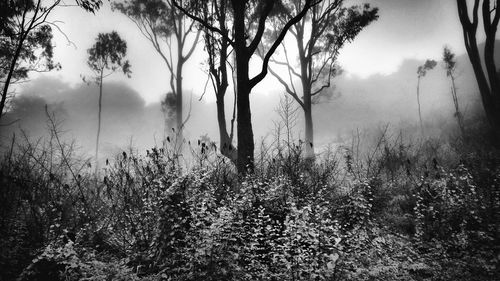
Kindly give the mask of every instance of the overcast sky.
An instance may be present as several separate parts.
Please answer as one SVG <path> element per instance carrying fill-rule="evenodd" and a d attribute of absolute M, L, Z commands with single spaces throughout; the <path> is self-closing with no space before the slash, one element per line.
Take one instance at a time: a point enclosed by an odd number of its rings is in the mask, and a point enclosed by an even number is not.
<path fill-rule="evenodd" d="M 378 0 L 362 1 L 345 1 L 347 5 L 367 2 L 379 9 L 380 18 L 364 30 L 355 40 L 341 51 L 340 62 L 347 75 L 355 75 L 364 78 L 374 74 L 389 74 L 396 71 L 405 59 L 424 59 L 429 58 L 440 59 L 443 45 L 449 45 L 458 55 L 464 51 L 462 35 L 456 9 L 456 0 Z M 157 101 L 169 90 L 168 83 L 169 75 L 164 64 L 149 43 L 139 32 L 133 23 L 119 13 L 111 11 L 109 2 L 105 1 L 104 7 L 94 15 L 86 13 L 77 7 L 59 8 L 52 16 L 52 20 L 57 20 L 61 29 L 75 45 L 69 45 L 62 34 L 56 32 L 55 39 L 56 45 L 55 52 L 56 60 L 62 64 L 63 70 L 49 74 L 68 83 L 81 83 L 80 74 L 90 74 L 86 65 L 86 51 L 93 43 L 98 33 L 116 30 L 128 43 L 128 56 L 132 65 L 132 79 L 127 79 L 116 73 L 110 80 L 124 81 L 139 93 L 147 103 Z M 201 63 L 205 57 L 200 47 L 186 67 L 184 73 L 186 91 L 192 91 L 194 96 L 199 96 L 203 89 L 205 77 Z M 265 92 L 271 87 L 279 87 L 270 74 L 254 92 Z"/>

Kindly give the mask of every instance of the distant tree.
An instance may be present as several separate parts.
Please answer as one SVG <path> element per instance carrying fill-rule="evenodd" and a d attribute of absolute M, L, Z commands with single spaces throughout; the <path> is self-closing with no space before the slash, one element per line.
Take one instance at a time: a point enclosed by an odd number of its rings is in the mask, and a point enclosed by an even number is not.
<path fill-rule="evenodd" d="M 237 128 L 237 139 L 238 145 L 237 166 L 239 173 L 243 174 L 254 171 L 254 146 L 253 131 L 251 119 L 250 94 L 252 90 L 267 75 L 269 61 L 291 27 L 305 16 L 309 9 L 321 2 L 321 0 L 304 0 L 301 10 L 291 17 L 286 22 L 276 33 L 278 34 L 268 50 L 263 52 L 263 61 L 260 72 L 251 79 L 249 71 L 250 61 L 263 39 L 264 33 L 273 13 L 277 13 L 283 9 L 282 1 L 274 0 L 212 0 L 217 8 L 226 5 L 229 9 L 231 17 L 226 19 L 225 24 L 232 31 L 228 33 L 220 29 L 218 21 L 208 21 L 187 9 L 188 5 L 183 6 L 181 2 L 173 0 L 174 5 L 180 10 L 201 24 L 204 28 L 225 38 L 234 51 L 236 63 Z M 213 17 L 218 16 L 214 13 Z"/>
<path fill-rule="evenodd" d="M 437 64 L 438 63 L 434 60 L 426 60 L 424 64 L 424 65 L 419 66 L 417 70 L 417 79 L 418 77 L 417 86 L 417 101 L 418 107 L 419 119 L 422 135 L 424 134 L 424 130 L 421 111 L 420 94 L 420 82 L 422 78 L 426 75 L 427 71 L 432 70 Z"/>
<path fill-rule="evenodd" d="M 326 89 L 330 87 L 332 79 L 338 74 L 337 58 L 340 50 L 346 43 L 352 41 L 362 29 L 378 18 L 378 8 L 371 8 L 367 3 L 363 7 L 355 6 L 347 8 L 343 6 L 344 0 L 325 0 L 311 8 L 310 12 L 292 27 L 290 32 L 295 39 L 298 53 L 298 68 L 295 61 L 291 61 L 288 56 L 290 47 L 282 43 L 285 57 L 284 61 L 270 60 L 277 66 L 286 66 L 288 78 L 284 78 L 271 68 L 269 70 L 285 88 L 287 94 L 293 97 L 303 110 L 305 123 L 305 157 L 310 158 L 314 157 L 314 139 L 312 113 L 312 105 L 319 101 L 320 96 L 327 94 Z M 288 0 L 282 13 L 277 15 L 277 27 L 281 26 L 291 19 L 293 12 L 301 11 L 303 3 L 298 0 Z M 302 90 L 298 91 L 294 84 L 295 79 L 300 80 Z"/>
<path fill-rule="evenodd" d="M 128 0 L 124 1 L 117 1 L 113 3 L 112 7 L 125 15 L 134 22 L 140 31 L 151 43 L 166 65 L 170 73 L 170 82 L 171 92 L 175 98 L 177 140 L 182 144 L 183 138 L 183 127 L 186 120 L 183 119 L 183 67 L 192 55 L 198 43 L 200 34 L 199 30 L 194 31 L 195 22 L 188 18 L 181 12 L 174 8 L 171 0 Z M 193 30 L 195 35 L 191 37 Z"/>
<path fill-rule="evenodd" d="M 29 72 L 42 72 L 60 68 L 60 65 L 53 62 L 52 32 L 52 28 L 55 24 L 47 20 L 48 17 L 56 7 L 63 4 L 63 0 L 1 0 L 0 5 L 0 83 L 2 85 L 2 90 L 0 102 L 0 119 L 3 116 L 7 102 L 12 93 L 10 86 L 15 83 L 27 79 Z M 97 10 L 103 2 L 100 0 L 76 0 L 76 4 L 88 11 L 93 12 Z"/>
<path fill-rule="evenodd" d="M 483 105 L 489 124 L 496 134 L 497 137 L 500 141 L 500 76 L 494 60 L 494 52 L 497 28 L 500 20 L 500 10 L 499 12 L 500 1 L 482 0 L 481 10 L 483 25 L 486 37 L 483 61 L 481 58 L 476 37 L 477 30 L 479 23 L 479 13 L 481 0 L 474 0 L 471 13 L 469 10 L 467 0 L 457 0 L 458 12 L 463 31 L 465 46 L 476 77 Z M 486 74 L 484 70 L 483 65 L 485 66 Z"/>
<path fill-rule="evenodd" d="M 128 77 L 130 77 L 131 72 L 129 60 L 124 60 L 127 52 L 127 45 L 125 41 L 121 39 L 117 32 L 115 31 L 109 33 L 99 33 L 93 46 L 88 51 L 88 59 L 87 64 L 93 72 L 93 80 L 99 87 L 98 116 L 98 123 L 96 139 L 96 148 L 95 152 L 96 164 L 96 175 L 98 170 L 98 159 L 99 145 L 101 126 L 102 99 L 103 91 L 103 79 L 120 70 Z"/>
<path fill-rule="evenodd" d="M 460 129 L 463 136 L 465 133 L 465 129 L 464 125 L 463 116 L 461 112 L 460 112 L 456 86 L 455 82 L 456 76 L 455 72 L 456 70 L 456 62 L 455 55 L 448 47 L 444 47 L 443 52 L 443 60 L 446 71 L 447 77 L 449 77 L 451 85 L 451 92 L 454 105 L 455 111 L 454 115 L 457 120 Z"/>

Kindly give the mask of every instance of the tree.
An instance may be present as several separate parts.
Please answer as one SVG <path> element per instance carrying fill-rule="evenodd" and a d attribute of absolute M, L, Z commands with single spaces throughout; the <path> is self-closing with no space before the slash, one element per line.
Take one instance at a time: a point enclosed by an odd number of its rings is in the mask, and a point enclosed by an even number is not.
<path fill-rule="evenodd" d="M 457 0 L 458 13 L 462 27 L 465 45 L 468 55 L 474 71 L 486 116 L 491 127 L 495 133 L 498 139 L 500 139 L 500 76 L 494 60 L 494 52 L 497 28 L 500 20 L 500 12 L 498 9 L 500 5 L 500 0 L 493 1 L 487 0 L 478 0 L 474 0 L 471 13 L 472 19 L 469 15 L 469 8 L 466 0 Z M 477 30 L 479 23 L 479 17 L 480 3 L 481 9 L 483 25 L 486 36 L 484 51 L 483 61 L 480 55 L 476 37 Z M 483 67 L 484 63 L 485 69 Z"/>
<path fill-rule="evenodd" d="M 17 82 L 27 79 L 29 72 L 42 72 L 60 68 L 60 65 L 53 62 L 52 32 L 52 28 L 55 24 L 46 20 L 56 7 L 62 4 L 61 0 L 44 1 L 40 0 L 2 0 L 0 5 L 0 82 L 3 86 L 0 102 L 0 120 L 3 115 L 9 98 L 12 94 L 11 85 Z M 96 11 L 103 2 L 100 0 L 76 0 L 76 4 L 90 12 Z"/>
<path fill-rule="evenodd" d="M 427 72 L 428 71 L 433 69 L 437 64 L 437 62 L 433 60 L 426 60 L 424 64 L 418 67 L 417 72 L 417 101 L 418 107 L 419 119 L 421 130 L 422 135 L 424 134 L 424 130 L 423 125 L 421 112 L 420 93 L 420 84 L 421 78 L 425 76 Z"/>
<path fill-rule="evenodd" d="M 93 72 L 93 77 L 94 81 L 99 87 L 98 116 L 98 123 L 96 139 L 96 148 L 95 152 L 96 164 L 96 175 L 98 171 L 98 159 L 99 145 L 101 126 L 102 99 L 103 91 L 103 79 L 111 75 L 119 69 L 126 75 L 129 77 L 131 73 L 129 61 L 124 59 L 127 52 L 127 45 L 125 41 L 123 41 L 116 31 L 109 33 L 99 33 L 93 46 L 88 51 L 88 59 L 87 64 Z"/>
<path fill-rule="evenodd" d="M 449 77 L 451 85 L 451 92 L 455 110 L 455 114 L 454 115 L 457 120 L 462 135 L 464 135 L 465 131 L 462 112 L 460 112 L 458 99 L 456 86 L 455 82 L 456 76 L 455 77 L 456 65 L 455 55 L 448 47 L 444 47 L 443 52 L 443 61 L 445 66 L 447 77 Z"/>
<path fill-rule="evenodd" d="M 191 36 L 195 22 L 185 17 L 183 13 L 174 8 L 171 0 L 128 0 L 113 3 L 113 8 L 119 11 L 125 15 L 136 24 L 139 30 L 151 43 L 166 64 L 170 74 L 170 82 L 171 92 L 175 98 L 175 107 L 177 138 L 182 145 L 183 137 L 183 130 L 184 124 L 187 120 L 183 120 L 183 67 L 193 53 L 197 45 L 201 31 L 197 31 L 194 40 Z M 171 99 L 173 96 L 166 96 L 165 99 Z"/>
<path fill-rule="evenodd" d="M 322 0 L 304 0 L 303 8 L 295 15 L 288 20 L 278 32 L 276 38 L 269 49 L 264 53 L 260 73 L 250 78 L 249 68 L 251 59 L 256 52 L 263 39 L 264 33 L 272 15 L 283 9 L 282 2 L 277 0 L 229 0 L 213 0 L 217 7 L 221 7 L 223 1 L 230 11 L 231 18 L 226 20 L 226 26 L 232 26 L 230 34 L 220 29 L 217 23 L 208 21 L 189 11 L 177 1 L 173 0 L 175 6 L 191 18 L 201 24 L 204 28 L 225 38 L 234 51 L 236 63 L 237 129 L 237 166 L 239 173 L 243 174 L 254 171 L 254 143 L 251 119 L 250 94 L 253 88 L 267 76 L 269 60 L 283 40 L 290 27 L 302 19 L 311 8 Z"/>
<path fill-rule="evenodd" d="M 207 54 L 206 62 L 208 75 L 216 98 L 217 118 L 219 133 L 219 148 L 220 152 L 235 164 L 237 163 L 237 149 L 233 146 L 234 132 L 234 124 L 236 117 L 236 94 L 234 100 L 232 115 L 229 129 L 227 123 L 226 116 L 225 99 L 229 83 L 229 79 L 234 76 L 229 76 L 228 65 L 231 70 L 231 74 L 234 74 L 234 68 L 229 64 L 231 51 L 228 36 L 223 36 L 220 34 L 229 34 L 229 29 L 228 22 L 231 21 L 231 17 L 227 1 L 193 1 L 190 5 L 191 11 L 211 26 L 217 26 L 221 33 L 214 32 L 202 26 L 204 43 L 204 49 Z"/>
<path fill-rule="evenodd" d="M 303 110 L 305 123 L 305 157 L 310 158 L 314 157 L 314 139 L 312 113 L 312 105 L 319 101 L 320 96 L 326 94 L 325 90 L 331 86 L 331 80 L 338 74 L 337 57 L 344 44 L 353 40 L 362 29 L 378 18 L 378 8 L 371 8 L 367 3 L 363 7 L 355 6 L 347 8 L 343 7 L 343 0 L 325 0 L 311 8 L 310 12 L 292 27 L 291 32 L 297 44 L 299 71 L 294 70 L 298 68 L 288 58 L 289 51 L 286 45 L 282 44 L 284 52 L 285 61 L 271 60 L 275 65 L 286 67 L 288 79 L 283 78 L 271 68 L 270 71 L 284 87 L 287 94 L 293 97 Z M 302 7 L 302 1 L 290 0 L 284 12 L 276 17 L 280 26 L 290 19 L 293 11 L 300 11 Z M 295 79 L 300 80 L 302 91 L 298 91 L 294 84 Z"/>

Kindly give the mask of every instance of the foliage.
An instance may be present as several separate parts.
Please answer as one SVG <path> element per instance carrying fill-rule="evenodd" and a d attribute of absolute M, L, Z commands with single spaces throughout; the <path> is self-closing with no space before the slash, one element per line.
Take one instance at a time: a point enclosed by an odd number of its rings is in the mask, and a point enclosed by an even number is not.
<path fill-rule="evenodd" d="M 447 47 L 446 46 L 443 50 L 443 62 L 445 63 L 446 73 L 447 71 L 447 76 L 449 76 L 453 75 L 456 68 L 456 63 L 455 54 Z"/>
<path fill-rule="evenodd" d="M 125 75 L 130 76 L 131 71 L 130 68 L 130 64 L 128 60 L 124 60 L 127 50 L 127 45 L 125 41 L 123 41 L 116 31 L 109 33 L 99 33 L 93 46 L 88 51 L 88 61 L 87 63 L 91 70 L 95 72 L 96 76 L 101 75 L 104 70 L 110 70 L 112 73 L 118 69 L 121 69 Z M 98 81 L 99 85 L 103 81 Z"/>
<path fill-rule="evenodd" d="M 437 64 L 438 63 L 434 60 L 428 60 L 430 59 L 426 60 L 424 64 L 418 67 L 417 72 L 419 78 L 422 77 L 424 77 L 426 75 L 427 71 L 432 70 Z"/>
<path fill-rule="evenodd" d="M 56 24 L 47 20 L 52 11 L 65 2 L 58 0 L 51 1 L 31 0 L 16 1 L 8 0 L 0 3 L 0 52 L 0 84 L 2 84 L 2 91 L 0 103 L 0 119 L 3 114 L 8 101 L 14 93 L 10 87 L 11 85 L 27 79 L 30 72 L 43 72 L 50 71 L 54 69 L 59 70 L 61 66 L 53 61 L 52 30 L 54 26 L 58 28 Z M 99 9 L 102 3 L 102 0 L 76 0 L 76 4 L 80 6 L 87 11 L 93 12 Z"/>

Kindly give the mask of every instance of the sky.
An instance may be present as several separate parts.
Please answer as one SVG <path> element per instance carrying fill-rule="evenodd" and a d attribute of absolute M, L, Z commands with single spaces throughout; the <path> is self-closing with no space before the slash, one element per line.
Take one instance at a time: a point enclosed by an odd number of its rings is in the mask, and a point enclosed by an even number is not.
<path fill-rule="evenodd" d="M 363 78 L 377 74 L 389 74 L 395 72 L 405 59 L 413 59 L 440 58 L 443 45 L 449 45 L 457 54 L 465 51 L 454 0 L 371 0 L 367 1 L 349 0 L 345 5 L 368 3 L 379 8 L 379 19 L 363 30 L 353 42 L 345 46 L 340 53 L 339 62 L 347 76 L 359 76 Z M 134 24 L 120 13 L 111 11 L 110 4 L 106 1 L 102 9 L 94 15 L 86 13 L 76 7 L 68 7 L 60 8 L 52 15 L 51 20 L 56 21 L 62 32 L 55 32 L 55 58 L 63 65 L 61 71 L 49 74 L 66 82 L 75 84 L 81 82 L 81 75 L 91 74 L 86 66 L 86 51 L 93 43 L 98 33 L 116 30 L 128 43 L 128 57 L 132 65 L 133 76 L 128 79 L 119 74 L 112 76 L 110 80 L 123 81 L 139 92 L 148 104 L 159 100 L 169 89 L 168 83 L 169 75 L 165 65 L 149 43 L 139 32 Z M 202 94 L 206 77 L 202 64 L 204 57 L 201 43 L 194 55 L 187 64 L 184 73 L 185 89 L 196 97 Z M 270 74 L 254 92 L 264 92 L 269 89 L 278 87 Z M 207 99 L 213 101 L 209 95 Z"/>

